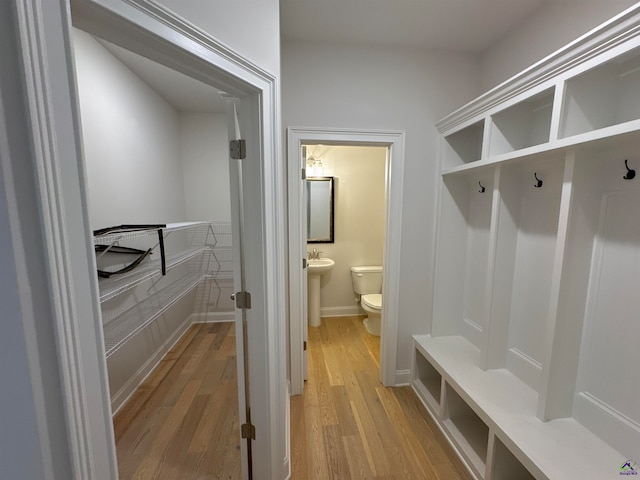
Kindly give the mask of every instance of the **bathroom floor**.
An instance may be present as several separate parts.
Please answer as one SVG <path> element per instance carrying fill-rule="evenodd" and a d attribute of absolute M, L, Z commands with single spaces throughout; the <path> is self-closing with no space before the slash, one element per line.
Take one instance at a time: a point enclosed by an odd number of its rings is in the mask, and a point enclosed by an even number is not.
<path fill-rule="evenodd" d="M 150 375 L 114 419 L 119 475 L 122 480 L 133 479 L 241 479 L 239 441 L 235 332 L 234 323 L 194 324 Z"/>
<path fill-rule="evenodd" d="M 345 317 L 323 318 L 321 327 L 309 329 L 309 379 L 305 382 L 304 395 L 291 397 L 291 455 L 293 480 L 340 479 L 397 479 L 470 480 L 471 478 L 410 387 L 386 388 L 378 382 L 379 338 L 369 335 L 362 324 L 363 317 Z"/>

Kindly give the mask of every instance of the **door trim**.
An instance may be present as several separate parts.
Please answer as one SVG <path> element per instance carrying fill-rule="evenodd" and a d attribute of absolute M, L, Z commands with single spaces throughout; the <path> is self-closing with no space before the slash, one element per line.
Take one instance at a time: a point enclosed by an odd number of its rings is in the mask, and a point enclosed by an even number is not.
<path fill-rule="evenodd" d="M 29 92 L 30 141 L 34 144 L 33 166 L 22 159 L 11 159 L 16 168 L 33 170 L 41 195 L 37 200 L 40 211 L 41 245 L 46 254 L 47 280 L 54 304 L 51 315 L 55 331 L 50 341 L 57 348 L 65 410 L 66 437 L 74 478 L 118 479 L 95 264 L 87 208 L 85 178 L 73 67 L 69 11 L 66 1 L 16 0 L 18 15 L 17 29 L 20 35 L 20 53 L 25 67 L 19 80 Z M 253 251 L 252 268 L 261 280 L 254 283 L 254 337 L 252 341 L 252 385 L 257 399 L 251 403 L 262 407 L 253 413 L 261 419 L 254 455 L 257 469 L 272 479 L 286 478 L 289 470 L 289 449 L 286 443 L 286 369 L 284 321 L 286 315 L 284 265 L 286 261 L 284 211 L 284 170 L 279 155 L 281 148 L 278 79 L 160 5 L 144 0 L 73 0 L 73 21 L 81 28 L 225 90 L 229 94 L 254 101 L 256 117 L 247 130 L 247 139 L 252 138 L 254 167 L 251 172 L 252 201 L 259 202 L 256 226 L 252 231 L 261 246 Z M 27 350 L 37 351 L 40 340 L 33 332 L 25 331 Z M 46 417 L 40 416 L 38 423 L 43 446 L 48 442 Z M 43 373 L 34 367 L 32 374 L 35 378 Z M 12 213 L 19 215 L 18 209 L 11 205 Z M 28 285 L 20 284 L 26 293 Z"/>
<path fill-rule="evenodd" d="M 289 294 L 290 323 L 289 328 L 291 395 L 301 394 L 304 388 L 303 359 L 303 328 L 302 319 L 306 319 L 306 308 L 304 286 L 304 280 L 301 260 L 306 254 L 305 243 L 301 237 L 301 218 L 303 207 L 296 201 L 302 184 L 300 180 L 300 152 L 302 144 L 315 143 L 345 145 L 387 146 L 389 150 L 389 156 L 387 160 L 386 211 L 386 237 L 384 255 L 385 280 L 383 286 L 383 329 L 380 350 L 380 381 L 386 386 L 393 386 L 397 385 L 396 359 L 398 328 L 402 210 L 402 190 L 404 175 L 405 131 L 392 131 L 303 127 L 287 127 L 287 148 L 289 187 Z"/>

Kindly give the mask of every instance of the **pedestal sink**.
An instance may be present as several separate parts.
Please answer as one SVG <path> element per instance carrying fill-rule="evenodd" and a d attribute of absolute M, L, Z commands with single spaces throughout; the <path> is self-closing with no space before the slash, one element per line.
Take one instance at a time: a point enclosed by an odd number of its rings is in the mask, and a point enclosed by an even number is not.
<path fill-rule="evenodd" d="M 308 265 L 308 313 L 309 325 L 313 327 L 317 327 L 321 325 L 320 314 L 320 284 L 321 276 L 332 269 L 336 263 L 332 259 L 326 258 L 321 258 L 319 259 L 310 259 Z"/>

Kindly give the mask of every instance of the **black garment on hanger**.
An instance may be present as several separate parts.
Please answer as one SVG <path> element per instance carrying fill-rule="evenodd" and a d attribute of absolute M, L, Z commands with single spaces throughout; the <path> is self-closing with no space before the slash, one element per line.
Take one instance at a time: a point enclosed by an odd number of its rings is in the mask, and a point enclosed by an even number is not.
<path fill-rule="evenodd" d="M 98 237 L 110 234 L 132 232 L 150 230 L 157 230 L 158 234 L 158 243 L 160 248 L 161 258 L 161 271 L 163 276 L 166 275 L 166 262 L 163 229 L 166 228 L 166 224 L 123 224 L 123 225 L 108 227 L 93 231 L 94 237 Z M 138 254 L 138 257 L 131 263 L 119 270 L 110 272 L 98 269 L 98 276 L 102 278 L 108 278 L 115 274 L 120 274 L 128 272 L 137 267 L 146 257 L 152 253 L 152 249 L 144 250 L 128 247 L 113 245 L 103 245 L 99 244 L 95 246 L 95 252 L 107 252 L 119 254 Z"/>

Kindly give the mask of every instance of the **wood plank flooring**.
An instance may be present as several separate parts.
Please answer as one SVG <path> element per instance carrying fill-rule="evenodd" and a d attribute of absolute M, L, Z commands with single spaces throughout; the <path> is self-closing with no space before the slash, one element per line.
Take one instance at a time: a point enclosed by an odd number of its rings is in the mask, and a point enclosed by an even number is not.
<path fill-rule="evenodd" d="M 470 476 L 410 387 L 385 388 L 378 381 L 379 338 L 369 335 L 362 325 L 362 317 L 322 318 L 322 327 L 309 329 L 309 378 L 305 384 L 304 395 L 291 398 L 291 442 L 292 480 L 356 479 L 399 480 L 471 480 Z"/>
<path fill-rule="evenodd" d="M 368 334 L 362 325 L 361 317 L 323 318 L 321 328 L 311 328 L 309 334 L 309 376 L 303 395 L 291 398 L 291 446 L 292 480 L 356 479 L 399 480 L 470 480 L 469 476 L 410 388 L 384 388 L 378 381 L 379 339 Z M 170 480 L 241 479 L 238 423 L 235 335 L 232 323 L 194 325 L 183 337 L 114 418 L 119 471 L 121 480 L 165 479 Z"/>
<path fill-rule="evenodd" d="M 165 479 L 170 480 L 241 479 L 238 415 L 235 332 L 233 322 L 193 325 L 114 418 L 117 454 L 120 479 L 125 480 Z"/>

